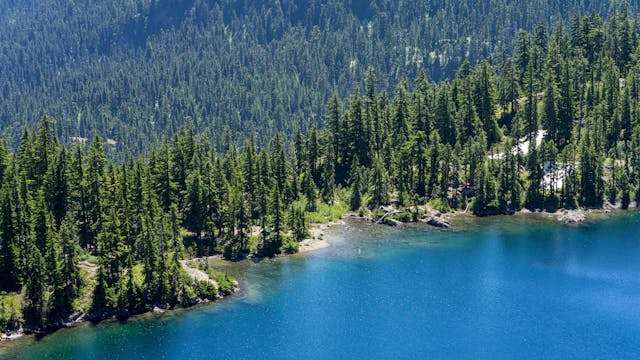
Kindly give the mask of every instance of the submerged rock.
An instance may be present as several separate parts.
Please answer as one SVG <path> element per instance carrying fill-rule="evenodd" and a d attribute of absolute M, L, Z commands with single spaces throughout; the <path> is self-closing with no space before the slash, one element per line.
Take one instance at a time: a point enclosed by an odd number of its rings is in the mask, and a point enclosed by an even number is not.
<path fill-rule="evenodd" d="M 14 340 L 18 338 L 23 336 L 25 334 L 25 330 L 21 328 L 13 332 L 4 333 L 0 334 L 0 340 Z"/>
<path fill-rule="evenodd" d="M 385 218 L 387 219 L 384 219 L 383 223 L 390 226 L 401 226 L 403 223 L 400 221 L 393 219 L 389 218 Z"/>
<path fill-rule="evenodd" d="M 435 227 L 444 228 L 449 228 L 451 225 L 449 221 L 445 219 L 438 216 L 433 216 L 429 218 L 428 218 L 426 222 L 428 224 Z"/>
<path fill-rule="evenodd" d="M 439 216 L 429 216 L 429 217 L 421 219 L 419 221 L 435 227 L 442 228 L 450 228 L 451 224 L 449 221 Z"/>
<path fill-rule="evenodd" d="M 578 223 L 586 221 L 587 217 L 586 213 L 584 211 L 580 210 L 566 210 L 562 212 L 562 213 L 558 218 L 559 221 L 564 223 L 567 224 L 574 223 Z"/>
<path fill-rule="evenodd" d="M 474 210 L 474 215 L 475 215 L 479 217 L 494 216 L 499 215 L 504 215 L 505 211 L 495 206 L 486 206 L 486 207 L 482 209 Z"/>
<path fill-rule="evenodd" d="M 63 327 L 71 327 L 75 325 L 84 321 L 84 315 L 78 312 L 74 312 L 74 313 L 70 315 L 63 321 L 62 326 Z"/>

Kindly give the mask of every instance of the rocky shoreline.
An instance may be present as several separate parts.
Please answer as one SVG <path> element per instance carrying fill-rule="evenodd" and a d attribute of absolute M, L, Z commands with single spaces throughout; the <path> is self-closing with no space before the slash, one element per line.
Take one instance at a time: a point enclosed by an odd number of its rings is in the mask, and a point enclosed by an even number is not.
<path fill-rule="evenodd" d="M 74 313 L 64 320 L 51 324 L 46 329 L 38 329 L 22 328 L 17 331 L 0 334 L 0 342 L 15 340 L 27 335 L 43 335 L 50 334 L 58 330 L 65 328 L 72 328 L 88 322 L 98 322 L 118 319 L 117 315 L 110 314 L 105 316 L 101 316 L 94 314 L 86 314 Z M 217 281 L 213 279 L 204 271 L 194 268 L 189 265 L 191 261 L 207 261 L 202 259 L 196 258 L 197 259 L 181 260 L 180 262 L 183 268 L 190 277 L 195 281 L 209 281 L 216 287 L 217 293 L 217 300 L 223 299 L 231 295 L 239 290 L 239 283 L 234 280 L 234 286 L 231 290 L 231 294 L 224 296 L 220 290 L 220 286 Z M 132 314 L 126 318 L 131 318 L 148 314 L 162 314 L 166 312 L 181 308 L 187 308 L 198 305 L 211 303 L 211 300 L 198 298 L 193 303 L 187 304 L 183 304 L 173 307 L 165 306 L 157 304 L 150 309 L 139 313 Z"/>
<path fill-rule="evenodd" d="M 632 210 L 637 208 L 637 202 L 632 202 L 623 208 L 620 203 L 612 204 L 609 202 L 604 202 L 601 207 L 595 207 L 575 209 L 559 209 L 554 212 L 540 212 L 541 214 L 545 214 L 559 222 L 565 224 L 577 224 L 585 222 L 594 217 L 619 211 Z M 522 211 L 520 213 L 526 213 L 528 212 Z"/>
<path fill-rule="evenodd" d="M 455 220 L 459 216 L 482 217 L 507 216 L 537 214 L 544 216 L 552 220 L 565 224 L 577 224 L 586 222 L 592 217 L 603 214 L 609 214 L 615 211 L 620 211 L 629 210 L 637 208 L 637 202 L 632 202 L 623 208 L 620 203 L 614 204 L 605 201 L 602 206 L 598 207 L 571 209 L 558 209 L 552 212 L 544 210 L 533 211 L 526 209 L 506 212 L 502 211 L 492 210 L 476 214 L 465 211 L 457 211 L 446 213 L 442 213 L 428 206 L 415 206 L 398 209 L 392 206 L 384 206 L 377 209 L 385 213 L 381 216 L 377 216 L 372 212 L 365 214 L 347 214 L 343 218 L 366 221 L 371 223 L 396 227 L 408 223 L 414 223 L 418 222 L 442 229 L 448 229 L 454 226 Z"/>
<path fill-rule="evenodd" d="M 343 216 L 343 220 L 321 224 L 312 224 L 310 228 L 310 237 L 300 242 L 299 253 L 307 253 L 332 246 L 325 238 L 325 233 L 335 226 L 345 225 L 345 220 L 354 220 L 365 221 L 375 225 L 380 225 L 397 227 L 409 223 L 422 223 L 440 229 L 448 229 L 453 228 L 457 217 L 464 216 L 476 217 L 493 216 L 532 215 L 539 214 L 551 220 L 566 224 L 577 224 L 586 222 L 596 214 L 607 214 L 624 209 L 618 204 L 614 205 L 606 202 L 599 208 L 575 209 L 560 209 L 554 212 L 522 210 L 505 214 L 483 214 L 477 215 L 464 211 L 442 213 L 428 206 L 410 207 L 398 209 L 392 206 L 384 206 L 377 209 L 378 213 L 369 212 L 368 214 L 347 214 Z M 8 341 L 18 339 L 25 335 L 38 334 L 48 334 L 62 328 L 74 327 L 87 322 L 97 322 L 116 318 L 116 316 L 98 317 L 75 313 L 65 320 L 51 326 L 45 330 L 21 329 L 15 332 L 0 334 L 0 341 Z M 209 280 L 219 289 L 218 284 L 203 271 L 190 266 L 190 261 L 205 261 L 209 259 L 191 259 L 181 261 L 184 270 L 195 280 Z M 148 314 L 162 314 L 173 309 L 156 305 L 148 311 L 133 315 L 130 317 Z M 181 306 L 187 308 L 195 305 L 211 303 L 209 300 L 198 299 L 195 303 Z M 624 210 L 637 208 L 637 204 L 633 202 Z M 232 294 L 239 289 L 239 285 L 236 281 Z M 219 300 L 226 296 L 218 295 Z"/>
<path fill-rule="evenodd" d="M 374 212 L 370 212 L 367 214 L 347 214 L 343 218 L 358 220 L 363 220 L 377 225 L 400 226 L 406 223 L 424 223 L 438 228 L 447 229 L 451 227 L 451 223 L 449 218 L 453 213 L 444 214 L 428 206 L 415 206 L 403 208 L 398 208 L 391 206 L 382 206 Z"/>

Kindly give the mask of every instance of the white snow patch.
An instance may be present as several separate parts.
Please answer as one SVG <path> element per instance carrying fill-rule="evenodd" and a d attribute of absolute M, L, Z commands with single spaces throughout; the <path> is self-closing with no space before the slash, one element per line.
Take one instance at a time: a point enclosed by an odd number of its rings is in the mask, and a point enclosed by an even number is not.
<path fill-rule="evenodd" d="M 511 154 L 515 155 L 519 153 L 524 156 L 528 154 L 531 146 L 531 142 L 528 136 L 522 138 L 518 140 L 518 144 L 511 149 Z M 546 136 L 547 132 L 546 130 L 538 130 L 536 134 L 535 143 L 536 148 L 540 146 L 544 137 Z M 501 160 L 505 158 L 505 153 L 499 153 L 497 154 L 489 155 L 489 158 L 495 160 Z"/>

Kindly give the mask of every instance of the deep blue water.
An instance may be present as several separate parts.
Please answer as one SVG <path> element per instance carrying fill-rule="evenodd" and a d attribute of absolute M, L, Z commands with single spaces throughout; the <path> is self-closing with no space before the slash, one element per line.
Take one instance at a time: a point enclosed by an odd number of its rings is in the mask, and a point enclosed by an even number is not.
<path fill-rule="evenodd" d="M 335 230 L 328 237 L 335 245 L 308 255 L 235 265 L 227 270 L 237 275 L 243 288 L 240 294 L 224 302 L 169 314 L 144 316 L 126 322 L 83 326 L 58 332 L 38 340 L 28 338 L 0 347 L 0 358 L 39 359 L 174 359 L 240 358 L 343 359 L 353 358 L 520 359 L 640 359 L 640 214 L 629 213 L 581 226 L 565 226 L 518 217 L 506 217 L 471 220 L 459 226 L 465 231 L 440 231 L 421 226 L 407 226 L 396 229 L 355 224 Z"/>

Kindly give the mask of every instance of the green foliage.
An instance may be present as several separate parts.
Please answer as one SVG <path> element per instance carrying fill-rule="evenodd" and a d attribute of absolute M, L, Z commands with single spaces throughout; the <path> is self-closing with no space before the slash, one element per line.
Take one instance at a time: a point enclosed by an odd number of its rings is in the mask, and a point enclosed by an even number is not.
<path fill-rule="evenodd" d="M 203 271 L 207 273 L 208 276 L 218 284 L 218 291 L 220 295 L 225 296 L 230 295 L 235 287 L 235 280 L 227 274 L 223 272 L 217 270 L 209 266 L 208 262 L 195 262 L 191 261 L 189 265 Z M 212 283 L 206 281 L 210 284 Z"/>
<path fill-rule="evenodd" d="M 405 211 L 398 214 L 393 215 L 392 218 L 398 220 L 402 222 L 408 222 L 415 221 L 414 215 L 413 213 L 408 211 Z"/>
<path fill-rule="evenodd" d="M 307 212 L 305 216 L 308 222 L 312 224 L 321 224 L 326 223 L 332 221 L 340 220 L 344 214 L 348 213 L 349 210 L 347 206 L 344 202 L 334 202 L 333 204 L 323 203 L 318 204 L 316 211 L 312 212 Z"/>
<path fill-rule="evenodd" d="M 197 296 L 202 299 L 211 300 L 215 300 L 218 294 L 217 289 L 214 284 L 209 281 L 205 280 L 197 280 L 195 286 L 195 292 Z"/>
<path fill-rule="evenodd" d="M 219 277 L 218 279 L 219 283 L 219 289 L 220 293 L 226 296 L 226 295 L 230 295 L 235 287 L 235 280 L 234 280 L 225 274 L 223 278 Z"/>
<path fill-rule="evenodd" d="M 4 333 L 14 331 L 16 331 L 21 328 L 24 321 L 22 313 L 21 300 L 17 294 L 8 294 L 6 295 L 0 295 L 0 332 Z"/>
<path fill-rule="evenodd" d="M 217 271 L 211 271 L 211 269 L 208 273 L 212 279 L 218 282 L 219 288 L 219 293 L 224 296 L 230 295 L 235 287 L 235 280 L 231 277 L 224 273 Z"/>
<path fill-rule="evenodd" d="M 448 202 L 440 198 L 432 199 L 429 203 L 434 209 L 442 213 L 446 213 L 451 211 L 451 207 Z"/>
<path fill-rule="evenodd" d="M 287 254 L 293 254 L 298 252 L 299 250 L 299 243 L 291 239 L 285 239 L 281 249 L 281 252 Z"/>
<path fill-rule="evenodd" d="M 346 96 L 371 67 L 386 72 L 369 88 L 392 93 L 403 76 L 416 77 L 423 71 L 432 79 L 452 78 L 465 59 L 474 64 L 490 55 L 510 50 L 514 29 L 532 30 L 541 21 L 569 20 L 572 15 L 594 12 L 606 14 L 616 7 L 606 0 L 578 1 L 495 1 L 489 6 L 479 6 L 476 0 L 339 2 L 333 1 L 171 1 L 78 1 L 71 6 L 64 0 L 47 0 L 43 3 L 29 1 L 4 3 L 3 10 L 9 24 L 0 35 L 0 44 L 4 50 L 0 63 L 2 78 L 4 91 L 0 92 L 0 124 L 14 145 L 19 138 L 24 119 L 36 120 L 40 114 L 48 113 L 58 120 L 57 127 L 64 140 L 73 137 L 80 142 L 96 133 L 116 140 L 106 151 L 123 159 L 128 152 L 142 153 L 161 143 L 166 130 L 171 137 L 185 123 L 215 140 L 218 150 L 222 149 L 224 127 L 229 127 L 235 138 L 241 141 L 253 131 L 259 144 L 266 144 L 276 131 L 287 131 L 287 137 L 293 136 L 298 128 L 309 129 L 318 118 L 324 105 L 336 88 L 341 96 Z M 618 26 L 615 42 L 604 39 L 609 30 L 597 27 L 598 21 L 578 25 L 581 32 L 572 42 L 591 58 L 606 45 L 616 49 L 615 64 L 622 69 L 633 56 L 633 25 Z M 526 51 L 527 56 L 517 64 L 524 69 L 530 56 L 534 72 L 541 71 L 542 55 Z M 485 122 L 488 139 L 496 135 L 491 122 Z M 441 132 L 446 143 L 453 143 L 453 134 Z M 404 109 L 397 120 L 404 121 Z M 480 120 L 488 113 L 478 112 Z M 631 1 L 630 6 L 636 9 L 637 2 Z"/>
<path fill-rule="evenodd" d="M 6 300 L 5 328 L 21 322 L 32 328 L 46 328 L 59 323 L 81 306 L 97 319 L 115 315 L 124 317 L 159 306 L 166 307 L 193 303 L 198 296 L 215 297 L 210 285 L 191 281 L 179 262 L 188 255 L 221 254 L 230 259 L 295 252 L 308 233 L 308 224 L 336 220 L 349 210 L 363 214 L 388 206 L 416 206 L 428 203 L 443 212 L 466 206 L 479 215 L 511 212 L 526 206 L 532 209 L 602 205 L 604 198 L 627 205 L 638 195 L 640 172 L 640 136 L 638 83 L 640 38 L 633 29 L 638 21 L 618 11 L 606 21 L 594 14 L 573 19 L 569 30 L 536 26 L 533 32 L 519 31 L 513 57 L 503 53 L 485 62 L 464 61 L 449 81 L 434 83 L 421 70 L 413 80 L 400 76 L 405 63 L 377 76 L 370 67 L 357 87 L 359 70 L 318 83 L 318 92 L 307 92 L 294 85 L 291 92 L 283 91 L 291 84 L 290 71 L 281 71 L 275 86 L 269 71 L 247 83 L 254 91 L 229 90 L 220 69 L 193 62 L 191 52 L 175 71 L 175 77 L 188 79 L 199 94 L 216 94 L 215 111 L 210 99 L 186 100 L 180 96 L 183 83 L 161 97 L 154 93 L 172 88 L 142 70 L 154 84 L 153 97 L 128 76 L 136 76 L 137 63 L 115 77 L 131 88 L 117 96 L 88 79 L 86 92 L 109 100 L 118 99 L 118 106 L 77 109 L 68 113 L 100 111 L 105 120 L 116 112 L 132 122 L 136 130 L 118 123 L 86 124 L 81 115 L 77 122 L 84 132 L 106 126 L 130 142 L 168 124 L 171 137 L 160 140 L 147 156 L 114 162 L 107 157 L 113 142 L 96 136 L 85 144 L 65 145 L 56 135 L 79 131 L 62 116 L 60 122 L 44 116 L 35 131 L 23 130 L 14 153 L 7 144 L 0 147 L 0 292 L 22 292 L 21 300 Z M 282 29 L 248 34 L 249 40 L 232 36 L 210 46 L 228 54 L 228 38 L 238 42 L 237 51 L 246 50 L 244 40 L 256 45 L 256 37 L 275 42 L 291 36 L 288 42 L 297 47 L 285 22 Z M 321 70 L 295 75 L 297 84 L 318 76 L 331 77 L 319 62 L 335 58 L 305 53 L 295 58 L 308 60 Z M 382 60 L 391 50 L 374 26 L 399 28 L 395 17 L 385 26 L 371 19 L 373 42 Z M 155 59 L 154 44 L 183 30 L 179 27 L 145 39 L 147 57 Z M 206 270 L 220 284 L 219 295 L 230 294 L 235 283 L 223 273 Z M 308 126 L 303 104 L 319 115 L 325 107 L 326 126 Z M 238 146 L 233 136 L 256 122 L 266 123 Z M 436 60 L 428 65 L 431 70 L 459 62 L 436 51 Z M 310 31 L 320 44 L 342 28 L 340 21 L 332 31 Z M 137 117 L 117 111 L 138 112 L 128 100 L 153 104 Z M 400 5 L 392 2 L 382 7 L 422 9 L 419 1 Z M 328 83 L 341 84 L 324 108 Z M 212 76 L 180 76 L 192 66 Z M 0 95 L 0 103 L 13 94 L 14 78 Z M 184 121 L 187 107 L 193 124 L 177 129 L 174 121 Z M 225 22 L 215 16 L 201 20 L 217 28 Z M 278 56 L 268 59 L 270 67 L 286 66 Z M 51 82 L 51 94 L 60 94 L 60 81 Z M 201 119 L 217 119 L 216 114 L 225 116 L 210 127 Z M 209 140 L 203 127 L 223 135 Z M 276 130 L 296 128 L 294 138 Z M 398 215 L 404 219 L 416 219 L 417 211 Z M 340 42 L 322 51 L 338 51 L 344 44 Z M 254 96 L 272 96 L 267 106 Z M 348 24 L 362 20 L 338 16 Z M 175 21 L 192 21 L 190 13 Z M 52 105 L 46 92 L 42 104 Z M 225 31 L 238 31 L 234 22 Z M 246 60 L 256 59 L 252 49 Z M 538 146 L 541 130 L 547 132 Z M 169 6 L 162 1 L 153 6 Z"/>

